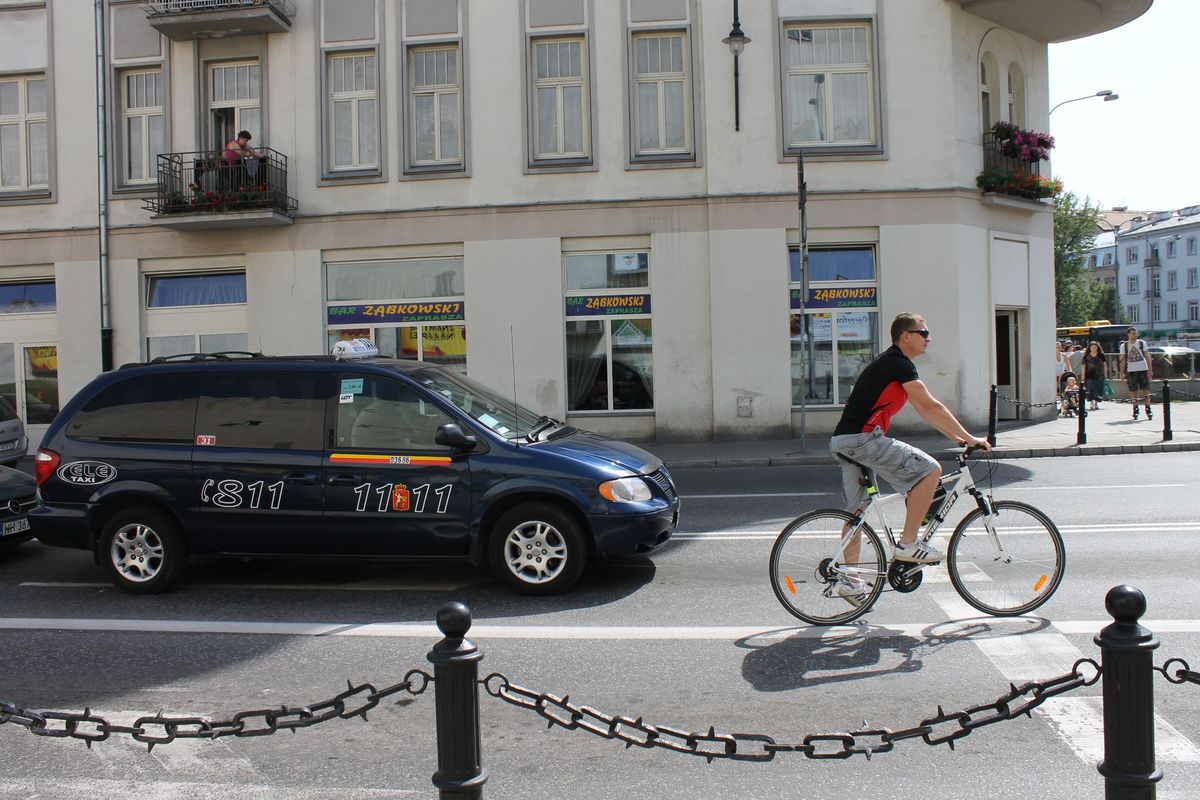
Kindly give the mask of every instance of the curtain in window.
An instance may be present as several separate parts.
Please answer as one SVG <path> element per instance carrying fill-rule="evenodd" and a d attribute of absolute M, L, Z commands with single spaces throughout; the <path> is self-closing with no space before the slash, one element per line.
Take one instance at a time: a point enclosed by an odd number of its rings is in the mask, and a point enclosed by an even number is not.
<path fill-rule="evenodd" d="M 150 280 L 147 304 L 149 308 L 203 305 L 246 304 L 246 285 L 244 273 L 233 274 L 176 276 L 153 276 Z"/>

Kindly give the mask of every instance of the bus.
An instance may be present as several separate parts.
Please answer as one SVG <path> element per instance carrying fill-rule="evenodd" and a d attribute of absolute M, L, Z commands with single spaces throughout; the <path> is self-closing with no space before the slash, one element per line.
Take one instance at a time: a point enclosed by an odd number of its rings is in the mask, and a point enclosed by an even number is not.
<path fill-rule="evenodd" d="M 1126 334 L 1129 324 L 1113 324 L 1108 320 L 1089 320 L 1084 325 L 1062 327 L 1056 328 L 1056 338 L 1061 342 L 1080 345 L 1085 348 L 1090 341 L 1097 341 L 1100 345 L 1103 353 L 1118 353 L 1120 343 L 1126 339 Z"/>

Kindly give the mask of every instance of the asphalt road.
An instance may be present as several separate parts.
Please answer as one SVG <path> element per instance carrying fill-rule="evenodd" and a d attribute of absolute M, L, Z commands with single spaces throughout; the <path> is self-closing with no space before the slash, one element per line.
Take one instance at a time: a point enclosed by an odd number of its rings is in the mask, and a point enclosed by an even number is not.
<path fill-rule="evenodd" d="M 807 734 L 873 726 L 906 729 L 937 713 L 993 702 L 1014 683 L 1062 675 L 1081 657 L 1099 657 L 1092 638 L 1107 621 L 1102 602 L 1109 587 L 1126 582 L 1144 589 L 1150 605 L 1144 621 L 1162 643 L 1153 661 L 1181 658 L 1200 668 L 1199 510 L 1200 473 L 1194 453 L 998 461 L 990 480 L 996 496 L 1034 503 L 1055 518 L 1068 545 L 1068 574 L 1058 594 L 1034 616 L 1012 620 L 978 618 L 945 583 L 930 579 L 913 595 L 885 594 L 859 627 L 824 631 L 799 625 L 777 604 L 766 581 L 766 562 L 774 533 L 799 512 L 836 502 L 837 476 L 827 467 L 676 471 L 684 509 L 679 533 L 652 558 L 594 567 L 566 597 L 537 600 L 515 597 L 467 566 L 231 561 L 195 565 L 181 588 L 159 597 L 133 598 L 111 588 L 86 554 L 28 544 L 0 555 L 0 697 L 29 709 L 84 709 L 123 725 L 156 711 L 224 720 L 239 711 L 317 703 L 343 690 L 346 679 L 387 687 L 413 668 L 429 669 L 426 654 L 439 637 L 429 623 L 446 600 L 466 601 L 475 617 L 471 636 L 485 654 L 481 669 L 600 710 L 682 730 L 767 734 L 784 743 L 801 743 Z M 955 798 L 1101 798 L 1098 684 L 1051 700 L 1027 717 L 979 729 L 948 749 L 909 739 L 877 757 L 815 761 L 784 751 L 768 763 L 716 761 L 622 745 L 581 731 L 550 729 L 533 713 L 481 696 L 486 798 L 630 797 L 681 798 L 793 796 L 863 800 L 909 794 Z M 0 725 L 0 798 L 365 798 L 434 797 L 434 701 L 432 693 L 392 696 L 364 720 L 332 720 L 292 735 L 177 741 L 147 750 L 125 735 L 86 748 L 81 742 L 32 736 L 14 724 Z M 1160 800 L 1192 799 L 1200 782 L 1200 685 L 1174 686 L 1155 676 Z"/>

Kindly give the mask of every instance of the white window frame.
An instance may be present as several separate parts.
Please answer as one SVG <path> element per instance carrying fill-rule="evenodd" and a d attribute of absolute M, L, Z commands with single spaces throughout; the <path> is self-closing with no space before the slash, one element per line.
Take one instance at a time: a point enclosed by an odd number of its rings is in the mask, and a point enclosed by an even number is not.
<path fill-rule="evenodd" d="M 51 103 L 47 76 L 43 73 L 0 77 L 0 84 L 16 84 L 16 113 L 0 116 L 0 128 L 17 128 L 17 153 L 19 164 L 16 182 L 6 185 L 0 183 L 0 197 L 7 193 L 28 192 L 32 190 L 48 190 L 50 178 L 50 138 L 48 109 Z M 35 180 L 33 162 L 36 152 L 32 145 L 37 135 L 32 132 L 33 126 L 42 126 L 41 145 L 44 164 L 45 180 Z M 29 83 L 41 81 L 44 109 L 38 113 L 29 110 Z"/>
<path fill-rule="evenodd" d="M 1167 290 L 1172 291 L 1177 289 L 1177 271 L 1173 270 L 1167 271 Z"/>
<path fill-rule="evenodd" d="M 1161 302 L 1152 302 L 1151 306 L 1152 308 L 1152 314 L 1151 314 L 1153 322 L 1158 322 L 1162 321 L 1161 316 Z"/>
<path fill-rule="evenodd" d="M 1188 321 L 1200 321 L 1200 301 L 1192 300 L 1188 300 Z"/>
<path fill-rule="evenodd" d="M 590 75 L 588 65 L 588 44 L 585 35 L 535 37 L 530 39 L 529 54 L 530 98 L 530 164 L 590 161 L 591 155 Z M 557 45 L 560 53 L 563 44 L 577 46 L 579 53 L 578 75 L 558 76 L 540 76 L 541 48 Z M 565 143 L 566 115 L 563 92 L 571 88 L 578 88 L 580 93 L 580 117 L 578 121 L 581 137 L 581 148 L 568 151 Z M 545 90 L 554 90 L 557 150 L 551 152 L 541 152 L 541 93 Z"/>
<path fill-rule="evenodd" d="M 1178 321 L 1178 303 L 1173 301 L 1167 303 L 1168 311 L 1168 321 Z"/>
<path fill-rule="evenodd" d="M 1167 240 L 1167 258 L 1175 258 L 1177 254 L 1177 242 L 1174 240 Z"/>
<path fill-rule="evenodd" d="M 1138 256 L 1138 248 L 1135 246 L 1126 247 L 1126 263 L 1137 263 L 1139 259 Z"/>
<path fill-rule="evenodd" d="M 780 49 L 781 57 L 784 155 L 795 155 L 801 147 L 806 152 L 878 152 L 881 148 L 879 99 L 878 94 L 878 62 L 875 27 L 870 19 L 851 19 L 834 22 L 814 22 L 790 21 L 783 24 Z M 793 31 L 818 30 L 862 29 L 865 33 L 865 61 L 850 63 L 816 63 L 809 65 L 788 64 L 789 40 Z M 838 75 L 863 75 L 866 79 L 866 137 L 838 140 L 832 138 L 835 122 L 833 103 L 828 94 L 833 78 Z M 822 118 L 817 121 L 826 138 L 791 141 L 791 124 L 794 114 L 789 102 L 788 79 L 805 75 L 820 76 L 821 93 L 825 99 Z M 994 60 L 980 61 L 980 87 L 981 105 L 986 99 L 988 110 L 986 119 L 981 108 L 981 125 L 987 120 L 996 121 L 995 105 L 997 70 Z M 797 32 L 796 37 L 802 39 L 803 34 Z"/>
<path fill-rule="evenodd" d="M 629 133 L 632 161 L 672 160 L 692 159 L 694 155 L 694 111 L 690 37 L 687 30 L 680 29 L 661 29 L 657 30 L 636 30 L 632 32 L 629 53 L 632 82 L 629 99 L 631 128 Z M 641 72 L 639 55 L 642 44 L 659 39 L 660 54 L 662 42 L 676 39 L 680 42 L 680 69 Z M 679 83 L 682 102 L 683 143 L 679 146 L 667 143 L 667 86 Z M 642 146 L 643 117 L 639 100 L 643 86 L 654 86 L 656 90 L 655 119 L 658 135 L 656 145 Z"/>
<path fill-rule="evenodd" d="M 121 127 L 119 133 L 122 158 L 119 184 L 123 186 L 131 186 L 157 183 L 157 155 L 167 149 L 165 111 L 166 73 L 161 66 L 124 69 L 118 72 L 118 89 L 120 96 Z M 137 92 L 130 92 L 129 79 L 155 77 L 154 103 L 130 106 L 130 94 L 137 100 Z M 130 132 L 130 122 L 135 119 L 139 120 L 142 129 L 139 153 L 133 153 Z M 163 138 L 157 153 L 151 139 L 150 132 L 151 119 L 159 118 Z M 138 178 L 133 177 L 133 167 L 136 162 L 140 166 L 142 177 Z M 142 92 L 147 95 L 151 92 L 150 88 L 147 84 Z M 144 85 L 151 82 L 143 80 Z"/>
<path fill-rule="evenodd" d="M 463 48 L 459 42 L 443 43 L 410 45 L 405 53 L 408 73 L 407 88 L 408 131 L 409 145 L 407 150 L 409 166 L 417 170 L 428 170 L 461 169 L 465 162 L 464 80 Z M 453 82 L 432 83 L 425 81 L 418 85 L 417 57 L 439 52 L 454 53 L 455 76 Z M 418 128 L 419 122 L 416 109 L 418 98 L 431 97 L 434 102 L 434 126 L 432 134 L 435 155 L 431 158 L 418 158 Z M 458 154 L 447 157 L 442 150 L 442 121 L 443 103 L 452 103 L 458 126 L 457 145 Z M 425 75 L 423 67 L 419 75 Z"/>
<path fill-rule="evenodd" d="M 1187 269 L 1187 288 L 1197 288 L 1197 267 L 1192 267 Z"/>
<path fill-rule="evenodd" d="M 381 167 L 382 132 L 380 123 L 378 53 L 373 49 L 368 50 L 332 51 L 326 53 L 327 109 L 326 165 L 328 173 L 357 172 L 365 171 L 378 172 Z M 351 111 L 351 162 L 347 164 L 336 164 L 337 143 L 336 108 L 339 103 L 348 103 Z M 365 160 L 361 148 L 363 131 L 367 125 L 374 126 L 375 146 L 374 160 Z M 345 62 L 363 60 L 363 86 L 358 86 L 356 72 L 351 68 L 352 87 L 346 88 Z M 362 110 L 364 102 L 374 102 L 374 113 L 367 115 Z M 339 90 L 335 69 L 342 68 L 342 84 Z"/>
<path fill-rule="evenodd" d="M 209 62 L 205 64 L 206 73 L 205 77 L 208 103 L 207 135 L 212 136 L 214 129 L 213 111 L 229 107 L 234 109 L 233 134 L 247 129 L 254 138 L 251 148 L 261 146 L 265 139 L 264 131 L 266 120 L 262 102 L 263 90 L 263 71 L 261 62 L 257 59 L 245 59 L 241 60 Z M 250 79 L 252 72 L 248 71 L 247 78 L 247 97 L 225 98 L 218 100 L 216 96 L 215 83 L 216 71 L 240 67 L 257 68 L 257 82 Z M 259 125 L 255 126 L 250 125 L 245 121 L 244 113 L 252 109 L 258 112 Z M 211 141 L 211 150 L 223 150 L 229 140 L 223 141 Z M 249 95 L 252 87 L 257 94 Z"/>
<path fill-rule="evenodd" d="M 1136 304 L 1126 306 L 1126 317 L 1130 323 L 1140 323 L 1140 305 Z"/>
<path fill-rule="evenodd" d="M 1186 251 L 1187 255 L 1197 255 L 1197 237 L 1188 237 L 1187 242 Z"/>
<path fill-rule="evenodd" d="M 1127 294 L 1136 294 L 1139 290 L 1139 281 L 1137 275 L 1129 275 L 1127 278 L 1127 288 L 1126 290 Z"/>

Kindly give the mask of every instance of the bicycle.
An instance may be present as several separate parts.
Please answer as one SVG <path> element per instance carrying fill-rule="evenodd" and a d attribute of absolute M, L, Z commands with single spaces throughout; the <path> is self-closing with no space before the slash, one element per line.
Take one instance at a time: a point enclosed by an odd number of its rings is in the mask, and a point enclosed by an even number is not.
<path fill-rule="evenodd" d="M 895 592 L 910 593 L 922 584 L 924 568 L 934 565 L 895 561 L 896 536 L 884 517 L 885 508 L 906 499 L 906 494 L 879 495 L 872 470 L 847 458 L 861 470 L 868 499 L 854 512 L 825 507 L 802 515 L 783 528 L 772 549 L 769 568 L 772 587 L 777 598 L 790 613 L 813 626 L 848 623 L 869 611 L 884 590 L 885 580 Z M 942 476 L 918 541 L 926 543 L 934 536 L 961 495 L 970 495 L 978 505 L 957 524 L 947 544 L 944 564 L 954 589 L 972 607 L 991 616 L 1014 616 L 1030 612 L 1048 601 L 1060 584 L 1065 568 L 1065 551 L 1061 535 L 1049 516 L 1029 504 L 1013 501 L 996 501 L 976 486 L 967 463 L 972 447 L 957 455 L 958 470 Z M 866 519 L 872 510 L 886 535 L 891 557 L 885 558 L 882 540 Z M 844 578 L 863 589 L 851 598 L 837 592 Z M 859 552 L 853 563 L 846 563 L 847 545 L 853 554 L 856 538 Z"/>

